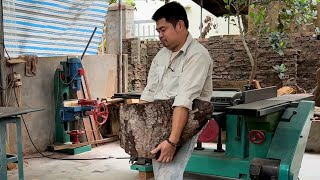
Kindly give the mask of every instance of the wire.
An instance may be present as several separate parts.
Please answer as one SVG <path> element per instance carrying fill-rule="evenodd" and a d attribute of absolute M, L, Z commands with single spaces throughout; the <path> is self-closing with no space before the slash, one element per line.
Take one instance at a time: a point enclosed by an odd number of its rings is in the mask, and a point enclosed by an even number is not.
<path fill-rule="evenodd" d="M 41 158 L 47 158 L 57 160 L 83 160 L 81 161 L 88 160 L 98 160 L 115 159 L 130 159 L 130 157 L 115 157 L 117 158 L 110 156 L 111 157 L 93 158 L 61 158 L 49 157 L 51 156 L 55 154 L 56 153 L 53 153 L 49 155 L 45 155 L 39 151 L 39 150 L 35 145 L 33 141 L 29 132 L 29 130 L 25 122 L 23 115 L 20 115 L 22 119 L 24 125 L 26 129 L 27 134 L 30 140 L 30 141 L 37 152 L 41 155 L 40 157 L 36 157 L 26 158 L 24 159 Z M 13 86 L 13 89 L 15 97 L 16 102 L 18 107 L 20 107 L 20 106 L 17 95 L 16 91 L 16 87 Z M 9 60 L 11 59 L 3 43 L 3 46 L 6 52 L 9 59 Z M 72 78 L 72 79 L 70 83 L 69 84 L 73 81 L 77 74 Z M 13 68 L 11 65 L 11 71 L 13 74 Z M 60 79 L 60 73 L 58 78 Z M 61 81 L 64 83 L 62 80 Z M 4 90 L 2 87 L 1 88 Z"/>
<path fill-rule="evenodd" d="M 24 125 L 26 129 L 27 134 L 30 140 L 30 141 L 35 149 L 35 150 L 42 156 L 38 158 L 43 158 L 43 157 L 56 160 L 80 160 L 84 161 L 89 160 L 87 161 L 94 160 L 98 160 L 115 159 L 130 159 L 130 157 L 120 157 L 116 158 L 111 156 L 110 157 L 94 158 L 61 158 L 49 157 L 55 154 L 54 153 L 49 155 L 45 155 L 39 151 L 39 150 L 34 143 L 32 139 L 27 126 L 24 119 L 23 115 L 20 115 L 22 119 Z M 16 87 L 13 88 L 16 102 L 18 107 L 20 107 L 19 101 L 18 100 L 16 91 Z M 11 69 L 13 73 L 13 68 L 11 65 Z"/>
<path fill-rule="evenodd" d="M 23 116 L 22 114 L 21 117 L 25 127 L 26 127 L 26 131 L 29 138 L 33 146 L 40 155 L 42 155 L 42 157 L 45 157 L 50 159 L 59 160 L 104 160 L 113 158 L 114 157 L 110 157 L 94 158 L 76 158 L 78 159 L 74 158 L 60 158 L 50 157 L 51 155 L 49 156 L 45 155 L 39 151 L 37 147 L 35 145 L 31 137 L 28 129 Z M 18 107 L 20 107 L 19 103 L 18 102 L 17 95 L 14 87 L 14 91 L 15 97 Z"/>
<path fill-rule="evenodd" d="M 61 79 L 60 78 L 60 73 L 62 72 L 59 72 L 59 81 L 60 79 L 62 83 L 66 85 L 70 85 L 74 80 L 79 73 L 76 73 L 72 78 L 70 81 L 71 82 L 65 82 Z"/>

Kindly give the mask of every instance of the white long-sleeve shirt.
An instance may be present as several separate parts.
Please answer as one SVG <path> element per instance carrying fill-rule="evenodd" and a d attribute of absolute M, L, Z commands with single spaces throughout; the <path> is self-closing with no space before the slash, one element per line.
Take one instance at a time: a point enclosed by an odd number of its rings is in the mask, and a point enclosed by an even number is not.
<path fill-rule="evenodd" d="M 164 47 L 157 54 L 153 60 L 148 75 L 147 84 L 142 94 L 140 99 L 150 102 L 157 100 L 161 100 L 174 98 L 173 106 L 180 106 L 188 108 L 190 111 L 192 108 L 192 103 L 194 99 L 198 99 L 206 101 L 210 101 L 212 93 L 212 74 L 213 62 L 206 48 L 205 48 L 189 34 L 186 41 L 182 48 L 179 51 L 172 53 L 172 51 Z"/>

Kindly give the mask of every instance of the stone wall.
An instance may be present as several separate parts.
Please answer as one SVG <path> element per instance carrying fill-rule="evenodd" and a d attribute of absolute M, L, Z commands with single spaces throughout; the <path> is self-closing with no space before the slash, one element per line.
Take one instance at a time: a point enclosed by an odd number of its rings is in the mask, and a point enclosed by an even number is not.
<path fill-rule="evenodd" d="M 320 52 L 316 51 L 320 48 L 320 41 L 315 39 L 311 33 L 296 34 L 298 33 L 290 35 L 289 43 L 284 56 L 281 56 L 271 49 L 266 39 L 262 39 L 259 45 L 258 54 L 258 67 L 255 79 L 259 80 L 262 87 L 272 86 L 275 85 L 279 87 L 283 85 L 291 84 L 296 81 L 300 87 L 308 91 L 314 88 L 316 85 L 315 75 L 316 71 L 320 66 Z M 205 39 L 198 39 L 208 50 L 214 62 L 213 81 L 222 80 L 226 81 L 245 80 L 249 77 L 251 69 L 249 60 L 240 38 L 239 36 L 216 36 Z M 124 53 L 129 53 L 129 83 L 130 81 L 129 90 L 134 91 L 141 91 L 146 84 L 146 80 L 148 71 L 153 58 L 160 49 L 162 47 L 158 41 L 149 41 L 139 43 L 138 39 L 124 40 Z M 289 78 L 281 80 L 272 67 L 273 66 L 282 64 L 283 62 L 288 70 L 285 73 Z M 255 39 L 251 38 L 248 42 L 249 48 L 253 51 L 255 44 Z M 129 48 L 137 48 L 134 50 Z"/>
<path fill-rule="evenodd" d="M 151 62 L 149 62 L 149 59 L 147 53 L 147 46 L 137 38 L 133 38 L 131 39 L 127 39 L 123 40 L 123 54 L 128 54 L 128 90 L 129 92 L 134 91 L 142 91 L 145 86 L 146 86 L 147 80 L 147 73 L 150 67 Z"/>

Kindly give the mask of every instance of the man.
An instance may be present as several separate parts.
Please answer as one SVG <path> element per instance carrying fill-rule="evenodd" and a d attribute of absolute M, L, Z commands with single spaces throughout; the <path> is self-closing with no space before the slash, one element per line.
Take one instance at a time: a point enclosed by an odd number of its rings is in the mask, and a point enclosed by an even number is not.
<path fill-rule="evenodd" d="M 197 137 L 194 137 L 185 144 L 184 143 L 175 156 L 176 149 L 179 144 L 179 140 L 183 129 L 187 121 L 188 111 L 192 109 L 192 103 L 194 99 L 198 99 L 206 101 L 210 101 L 212 93 L 212 60 L 207 50 L 191 36 L 188 30 L 189 24 L 186 12 L 183 6 L 176 2 L 171 2 L 158 9 L 151 18 L 156 21 L 157 30 L 159 33 L 160 42 L 165 46 L 157 54 L 152 63 L 150 68 L 146 87 L 143 92 L 140 99 L 141 103 L 174 98 L 172 124 L 172 129 L 170 137 L 158 145 L 158 146 L 150 152 L 154 154 L 161 152 L 159 158 L 153 161 L 153 167 L 156 180 L 182 180 L 184 170 L 189 159 L 196 142 Z"/>

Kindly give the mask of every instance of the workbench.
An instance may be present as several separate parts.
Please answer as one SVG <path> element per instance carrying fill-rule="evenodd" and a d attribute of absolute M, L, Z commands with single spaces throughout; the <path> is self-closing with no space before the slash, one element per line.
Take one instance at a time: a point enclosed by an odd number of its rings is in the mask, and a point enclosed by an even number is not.
<path fill-rule="evenodd" d="M 23 160 L 22 145 L 21 124 L 21 119 L 20 115 L 43 110 L 43 109 L 32 108 L 28 108 L 4 107 L 0 107 L 0 157 L 1 161 L 0 168 L 0 179 L 3 180 L 7 180 L 7 163 L 11 163 L 18 162 L 19 179 L 22 180 L 24 179 L 23 168 Z M 16 155 L 12 154 L 10 154 L 10 155 L 6 153 L 6 144 L 7 124 L 14 123 L 16 124 L 16 133 L 17 153 Z"/>

